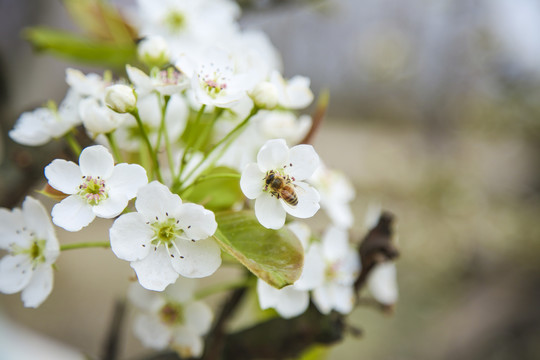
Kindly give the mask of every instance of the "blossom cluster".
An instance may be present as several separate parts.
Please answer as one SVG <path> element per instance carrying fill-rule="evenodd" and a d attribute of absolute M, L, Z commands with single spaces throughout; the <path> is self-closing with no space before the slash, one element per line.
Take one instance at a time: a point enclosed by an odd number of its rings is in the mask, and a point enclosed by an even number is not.
<path fill-rule="evenodd" d="M 213 275 L 222 266 L 221 252 L 226 251 L 258 276 L 257 292 L 261 309 L 274 308 L 284 319 L 300 315 L 308 308 L 310 292 L 316 308 L 325 315 L 333 310 L 346 314 L 352 311 L 355 299 L 353 285 L 361 269 L 358 253 L 348 240 L 354 218 L 349 205 L 355 196 L 353 187 L 344 174 L 323 164 L 313 146 L 303 142 L 312 126 L 311 116 L 299 113 L 314 101 L 309 79 L 303 76 L 283 77 L 278 53 L 264 33 L 240 29 L 238 23 L 239 7 L 230 0 L 162 1 L 138 0 L 130 19 L 138 34 L 137 59 L 124 67 L 127 77 L 113 78 L 110 72 L 85 74 L 77 69 L 66 69 L 67 94 L 58 106 L 50 101 L 47 106 L 22 114 L 9 134 L 14 141 L 26 146 L 40 146 L 54 139 L 66 139 L 79 163 L 56 158 L 43 171 L 49 186 L 61 193 L 61 200 L 52 207 L 52 222 L 38 200 L 28 197 L 20 210 L 0 209 L 0 247 L 8 252 L 0 261 L 0 292 L 11 293 L 22 291 L 24 306 L 37 307 L 46 299 L 53 287 L 53 265 L 61 250 L 52 224 L 70 232 L 76 232 L 90 225 L 96 217 L 113 219 L 107 244 L 118 258 L 129 262 L 140 284 L 131 286 L 129 298 L 141 312 L 135 322 L 135 332 L 144 344 L 157 349 L 171 347 L 184 356 L 200 356 L 203 352 L 203 336 L 209 331 L 213 317 L 211 309 L 195 295 L 195 279 Z M 242 262 L 243 250 L 240 245 L 232 251 L 223 238 L 227 235 L 219 220 L 233 213 L 242 214 L 252 211 L 261 228 L 278 231 L 293 242 L 300 242 L 300 271 L 292 282 L 279 285 Z M 322 207 L 326 215 L 327 229 L 312 229 L 302 220 L 315 216 Z M 80 150 L 76 140 L 84 135 L 95 144 Z M 253 242 L 259 241 L 256 227 Z"/>

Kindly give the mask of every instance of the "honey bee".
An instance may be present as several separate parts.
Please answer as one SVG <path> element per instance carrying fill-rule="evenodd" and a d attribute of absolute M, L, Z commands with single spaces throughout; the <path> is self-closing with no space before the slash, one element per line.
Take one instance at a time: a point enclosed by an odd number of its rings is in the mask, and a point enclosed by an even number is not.
<path fill-rule="evenodd" d="M 271 194 L 279 199 L 283 199 L 286 203 L 292 206 L 296 206 L 298 203 L 298 198 L 296 193 L 294 184 L 288 178 L 285 178 L 271 170 L 265 178 L 265 190 L 271 189 Z"/>

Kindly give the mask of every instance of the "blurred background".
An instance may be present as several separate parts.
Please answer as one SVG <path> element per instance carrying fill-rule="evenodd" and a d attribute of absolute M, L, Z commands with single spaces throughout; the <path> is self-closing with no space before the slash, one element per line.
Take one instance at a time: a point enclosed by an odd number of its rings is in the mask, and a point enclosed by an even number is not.
<path fill-rule="evenodd" d="M 401 256 L 397 262 L 400 299 L 392 314 L 384 314 L 372 307 L 357 308 L 349 318 L 351 324 L 364 330 L 361 338 L 350 337 L 330 351 L 330 359 L 536 359 L 540 357 L 540 161 L 540 2 L 536 0 L 279 0 L 245 0 L 241 26 L 265 30 L 282 55 L 285 76 L 302 75 L 310 77 L 315 94 L 328 87 L 331 97 L 327 116 L 313 144 L 327 165 L 345 172 L 352 180 L 358 195 L 353 204 L 356 222 L 352 232 L 359 239 L 364 231 L 363 219 L 369 204 L 378 203 L 396 215 Z M 65 96 L 64 70 L 67 66 L 94 70 L 34 52 L 19 34 L 27 26 L 43 25 L 76 30 L 60 1 L 0 0 L 0 121 L 2 141 L 0 149 L 0 206 L 17 206 L 24 197 L 12 187 L 16 183 L 33 189 L 43 185 L 42 169 L 57 149 L 57 144 L 33 150 L 13 144 L 6 135 L 19 115 L 52 99 L 58 101 Z M 7 337 L 17 325 L 38 332 L 65 345 L 66 359 L 75 348 L 95 358 L 101 355 L 117 299 L 125 296 L 126 280 L 132 274 L 128 265 L 106 250 L 92 249 L 69 252 L 59 258 L 54 291 L 39 309 L 23 309 L 19 295 L 0 295 L 1 336 L 6 342 L 19 340 Z M 120 358 L 129 360 L 145 352 L 125 325 Z M 107 239 L 106 226 L 82 231 L 78 241 Z M 67 232 L 57 228 L 61 242 L 73 241 Z M 52 201 L 39 198 L 52 208 Z M 114 2 L 122 6 L 130 1 Z"/>

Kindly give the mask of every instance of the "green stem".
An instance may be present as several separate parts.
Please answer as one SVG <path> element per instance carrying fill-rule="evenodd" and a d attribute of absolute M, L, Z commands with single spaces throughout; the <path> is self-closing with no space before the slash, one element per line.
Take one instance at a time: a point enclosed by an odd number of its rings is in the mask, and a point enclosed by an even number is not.
<path fill-rule="evenodd" d="M 110 242 L 106 241 L 108 242 L 87 242 L 68 244 L 64 244 L 60 246 L 60 251 L 61 251 L 84 248 L 94 248 L 98 247 L 105 248 L 109 248 L 110 246 Z"/>
<path fill-rule="evenodd" d="M 203 182 L 214 179 L 227 178 L 231 178 L 240 179 L 241 175 L 236 173 L 222 173 L 224 174 L 219 174 L 203 175 L 197 178 L 195 181 L 184 188 L 179 190 L 178 192 L 180 195 L 184 195 L 184 193 L 195 185 L 200 183 Z"/>
<path fill-rule="evenodd" d="M 212 160 L 217 161 L 223 152 L 241 132 L 248 123 L 251 118 L 258 112 L 259 108 L 254 106 L 249 115 L 223 138 L 219 142 L 215 144 L 209 152 L 205 154 L 203 158 L 199 162 L 186 176 L 183 182 L 187 182 L 191 176 L 192 176 L 205 161 L 219 150 L 222 150 L 219 156 Z M 223 149 L 219 148 L 224 144 Z"/>
<path fill-rule="evenodd" d="M 214 294 L 226 291 L 235 289 L 248 287 L 253 284 L 253 279 L 249 276 L 248 278 L 227 283 L 220 283 L 200 290 L 195 293 L 195 299 L 200 300 Z"/>
<path fill-rule="evenodd" d="M 149 139 L 137 109 L 135 109 L 130 112 L 135 118 L 144 141 L 151 158 L 153 165 L 153 171 L 159 182 L 163 182 L 159 166 L 157 155 L 152 146 Z"/>
<path fill-rule="evenodd" d="M 170 96 L 164 96 L 164 104 L 161 104 L 162 100 L 161 96 L 159 96 L 159 99 L 161 111 L 161 116 L 160 127 L 158 131 L 158 135 L 157 142 L 155 149 L 156 152 L 158 152 L 161 145 L 161 140 L 163 133 L 164 135 L 165 127 L 165 115 L 167 106 L 170 99 Z"/>
<path fill-rule="evenodd" d="M 120 152 L 117 145 L 116 141 L 112 132 L 108 132 L 110 133 L 105 134 L 111 147 L 114 157 L 117 161 L 118 163 L 123 162 L 124 162 Z"/>
<path fill-rule="evenodd" d="M 64 137 L 71 149 L 74 154 L 78 157 L 80 156 L 81 151 L 81 147 L 74 135 L 73 131 L 70 131 L 64 135 Z"/>

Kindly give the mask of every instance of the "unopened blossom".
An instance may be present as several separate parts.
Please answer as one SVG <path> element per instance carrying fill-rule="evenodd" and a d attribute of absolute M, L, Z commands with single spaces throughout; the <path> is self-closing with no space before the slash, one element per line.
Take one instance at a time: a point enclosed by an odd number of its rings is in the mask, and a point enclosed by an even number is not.
<path fill-rule="evenodd" d="M 106 105 L 111 109 L 116 112 L 121 113 L 126 113 L 131 111 L 136 108 L 137 102 L 137 98 L 132 88 L 129 86 L 122 84 L 115 84 L 110 86 L 105 89 L 104 100 Z"/>
<path fill-rule="evenodd" d="M 278 102 L 281 107 L 288 109 L 301 109 L 307 107 L 312 102 L 314 97 L 312 92 L 310 89 L 310 82 L 309 78 L 301 76 L 295 76 L 288 80 L 283 79 L 282 75 L 277 71 L 273 71 L 270 78 L 270 82 L 276 87 L 278 96 Z"/>
<path fill-rule="evenodd" d="M 205 277 L 214 273 L 221 264 L 220 248 L 214 240 L 208 237 L 213 235 L 217 228 L 214 213 L 197 204 L 189 203 L 183 203 L 179 196 L 173 193 L 164 185 L 155 181 L 143 187 L 138 191 L 135 206 L 138 211 L 122 215 L 116 220 L 110 230 L 111 249 L 119 258 L 130 262 L 137 275 L 140 284 L 147 289 L 157 291 L 162 291 L 170 284 L 175 282 L 180 275 L 191 278 Z"/>
<path fill-rule="evenodd" d="M 41 203 L 28 195 L 23 203 L 22 209 L 15 208 L 11 211 L 0 207 L 0 249 L 8 252 L 0 261 L 0 292 L 11 294 L 21 291 L 21 297 L 25 307 L 38 307 L 49 296 L 53 286 L 53 265 L 59 254 L 59 244 L 47 212 Z"/>
<path fill-rule="evenodd" d="M 111 85 L 109 81 L 107 81 L 101 76 L 97 74 L 93 73 L 85 74 L 79 70 L 70 68 L 66 69 L 66 81 L 73 91 L 83 98 L 90 97 L 96 99 L 100 99 L 103 97 L 104 91 L 107 86 Z"/>
<path fill-rule="evenodd" d="M 203 354 L 204 343 L 202 337 L 209 331 L 213 317 L 211 309 L 203 302 L 194 300 L 195 280 L 179 278 L 177 282 L 169 286 L 162 292 L 156 292 L 147 290 L 135 283 L 129 288 L 128 298 L 138 309 L 134 322 L 134 333 L 145 346 L 159 350 L 170 348 L 176 351 L 183 358 L 199 357 Z"/>
<path fill-rule="evenodd" d="M 52 102 L 48 107 L 41 107 L 29 112 L 23 113 L 16 122 L 14 128 L 8 133 L 11 139 L 20 144 L 30 146 L 38 146 L 46 144 L 53 139 L 62 137 L 80 123 L 77 110 L 79 100 L 79 96 L 73 91 L 69 91 L 65 98 L 57 109 Z"/>
<path fill-rule="evenodd" d="M 256 85 L 253 90 L 249 92 L 249 95 L 253 101 L 255 105 L 262 109 L 266 109 L 270 110 L 276 107 L 278 103 L 278 92 L 276 86 L 270 82 L 264 81 Z"/>
<path fill-rule="evenodd" d="M 305 312 L 309 306 L 309 291 L 323 284 L 325 265 L 324 260 L 319 249 L 319 244 L 314 243 L 310 245 L 309 240 L 311 232 L 307 225 L 299 222 L 292 222 L 286 226 L 298 237 L 305 250 L 304 261 L 304 266 L 300 278 L 292 285 L 279 289 L 274 288 L 262 280 L 258 278 L 257 287 L 257 293 L 261 309 L 274 308 L 280 316 L 288 319 L 299 315 Z"/>
<path fill-rule="evenodd" d="M 170 53 L 168 45 L 164 38 L 156 35 L 157 36 L 150 36 L 143 39 L 138 45 L 137 50 L 138 58 L 144 63 L 151 68 L 155 66 L 155 67 L 159 67 L 168 63 L 170 59 Z"/>
<path fill-rule="evenodd" d="M 156 68 L 152 69 L 150 76 L 140 69 L 126 64 L 126 71 L 129 78 L 135 87 L 138 96 L 144 96 L 152 92 L 156 91 L 162 95 L 169 95 L 178 94 L 189 86 L 188 80 L 184 74 L 180 72 L 177 68 L 172 66 L 162 70 Z"/>
<path fill-rule="evenodd" d="M 353 224 L 354 219 L 350 203 L 355 199 L 355 191 L 350 181 L 345 174 L 337 170 L 329 168 L 322 163 L 309 182 L 318 189 L 321 196 L 321 206 L 331 220 L 334 225 L 345 228 L 350 228 Z"/>
<path fill-rule="evenodd" d="M 319 157 L 311 145 L 298 145 L 289 149 L 284 139 L 274 139 L 266 142 L 257 154 L 257 163 L 252 163 L 247 166 L 242 173 L 240 181 L 241 188 L 246 197 L 250 199 L 255 199 L 255 214 L 260 223 L 265 227 L 272 229 L 279 229 L 285 224 L 286 213 L 299 218 L 310 218 L 318 211 L 320 198 L 317 190 L 304 181 L 311 177 L 319 165 Z"/>
<path fill-rule="evenodd" d="M 118 216 L 126 207 L 130 199 L 134 198 L 139 188 L 148 182 L 146 171 L 140 165 L 123 163 L 115 166 L 113 158 L 109 151 L 100 144 L 83 149 L 79 158 L 79 166 L 73 162 L 60 159 L 55 160 L 45 168 L 45 175 L 48 180 L 49 185 L 69 196 L 53 207 L 52 213 L 53 223 L 69 231 L 78 231 L 93 221 L 96 216 L 104 218 L 112 218 Z"/>
<path fill-rule="evenodd" d="M 392 305 L 396 303 L 398 299 L 398 289 L 396 275 L 396 267 L 394 262 L 390 261 L 378 264 L 374 267 L 370 274 L 367 282 L 368 288 L 373 297 L 380 303 L 384 305 Z"/>
<path fill-rule="evenodd" d="M 324 282 L 313 290 L 313 301 L 320 312 L 327 315 L 331 310 L 335 310 L 343 314 L 347 314 L 352 310 L 354 303 L 354 283 L 360 271 L 360 260 L 356 249 L 349 245 L 347 231 L 338 227 L 330 226 L 323 235 L 320 251 L 326 265 Z"/>

